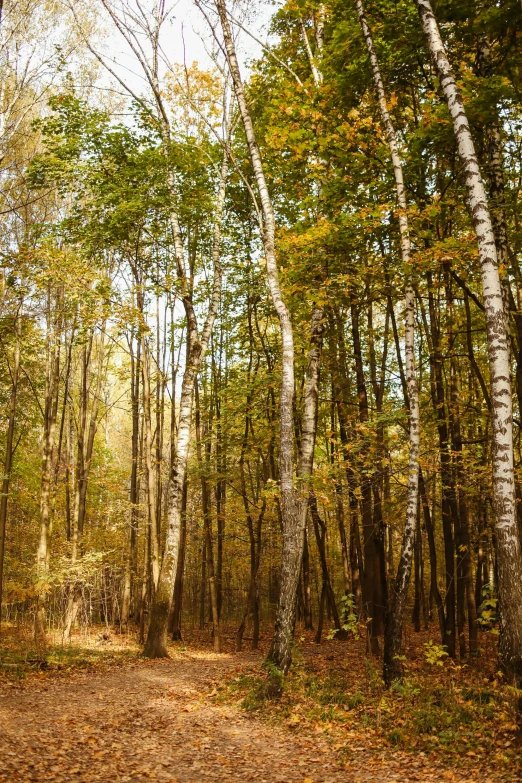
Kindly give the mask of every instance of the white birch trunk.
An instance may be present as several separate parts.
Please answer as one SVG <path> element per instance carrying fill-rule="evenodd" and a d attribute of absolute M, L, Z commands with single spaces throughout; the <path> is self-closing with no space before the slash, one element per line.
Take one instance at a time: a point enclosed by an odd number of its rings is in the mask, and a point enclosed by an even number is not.
<path fill-rule="evenodd" d="M 314 306 L 312 317 L 311 349 L 308 363 L 302 424 L 302 437 L 297 474 L 299 479 L 297 489 L 294 484 L 293 431 L 294 364 L 294 345 L 291 318 L 281 292 L 275 250 L 275 217 L 242 81 L 226 7 L 225 0 L 217 0 L 216 5 L 220 18 L 228 64 L 245 132 L 261 204 L 263 223 L 260 227 L 265 255 L 268 283 L 274 308 L 278 316 L 282 346 L 282 378 L 279 403 L 280 413 L 280 488 L 283 540 L 280 595 L 277 609 L 273 641 L 267 659 L 285 675 L 290 667 L 297 591 L 303 551 L 310 476 L 312 472 L 317 418 L 318 384 L 322 344 L 323 308 Z M 320 85 L 321 78 L 303 30 L 316 87 Z"/>
<path fill-rule="evenodd" d="M 429 0 L 416 0 L 419 16 L 453 123 L 459 154 L 463 165 L 470 209 L 477 240 L 485 311 L 490 375 L 491 401 L 493 484 L 493 501 L 496 531 L 499 599 L 501 603 L 501 622 L 499 650 L 503 665 L 513 674 L 517 686 L 522 680 L 522 555 L 516 520 L 513 451 L 513 434 L 510 349 L 504 311 L 502 288 L 499 273 L 495 240 L 487 199 L 466 113 Z"/>
<path fill-rule="evenodd" d="M 164 552 L 159 575 L 144 652 L 148 658 L 167 657 L 167 626 L 179 555 L 182 511 L 183 487 L 185 482 L 190 443 L 193 401 L 195 381 L 205 355 L 217 312 L 221 296 L 222 272 L 220 260 L 221 231 L 228 171 L 228 160 L 225 152 L 223 159 L 218 190 L 213 235 L 212 261 L 213 265 L 213 287 L 206 320 L 199 338 L 197 322 L 190 295 L 187 290 L 181 290 L 187 319 L 187 354 L 185 371 L 183 376 L 178 421 L 176 451 L 169 487 L 167 507 L 167 531 Z M 184 279 L 183 252 L 178 216 L 173 212 L 171 218 L 178 274 Z"/>
<path fill-rule="evenodd" d="M 183 490 L 189 449 L 194 383 L 206 352 L 221 297 L 222 272 L 220 262 L 221 223 L 224 206 L 226 181 L 228 176 L 228 161 L 225 153 L 223 161 L 216 203 L 212 256 L 213 268 L 213 287 L 205 322 L 200 335 L 184 262 L 184 252 L 178 214 L 171 209 L 170 220 L 174 246 L 174 256 L 187 323 L 187 348 L 186 367 L 182 383 L 180 407 L 178 417 L 178 437 L 177 450 L 169 485 L 167 505 L 167 529 L 164 553 L 160 569 L 157 589 L 154 597 L 144 654 L 149 657 L 167 657 L 167 628 L 170 602 L 173 592 L 179 551 Z M 149 62 L 129 23 L 133 15 L 119 14 L 110 0 L 101 0 L 105 9 L 134 54 L 150 87 L 163 131 L 164 141 L 167 151 L 171 140 L 171 129 L 168 109 L 165 105 L 159 81 L 159 65 L 161 58 L 159 49 L 160 29 L 167 16 L 163 2 L 154 4 L 153 22 L 149 22 L 146 12 L 139 6 L 140 20 L 146 33 L 152 54 Z M 131 88 L 97 55 L 99 60 L 132 96 L 136 97 Z M 168 182 L 172 195 L 176 194 L 173 172 L 168 171 Z M 228 122 L 227 135 L 231 126 Z"/>
<path fill-rule="evenodd" d="M 293 330 L 289 312 L 281 292 L 275 252 L 275 220 L 273 208 L 266 182 L 260 153 L 258 147 L 242 81 L 231 30 L 224 0 L 217 0 L 216 5 L 220 18 L 228 64 L 244 128 L 260 199 L 264 223 L 261 227 L 269 288 L 274 308 L 279 320 L 282 349 L 282 378 L 279 403 L 280 413 L 280 492 L 283 527 L 283 558 L 281 580 L 281 598 L 278 607 L 274 640 L 269 658 L 282 672 L 287 670 L 291 661 L 291 651 L 292 629 L 288 631 L 295 609 L 295 593 L 292 589 L 296 566 L 302 546 L 298 505 L 294 489 L 293 438 L 294 356 Z"/>
<path fill-rule="evenodd" d="M 418 467 L 420 434 L 419 417 L 419 399 L 415 368 L 415 294 L 410 276 L 405 286 L 405 356 L 406 374 L 409 402 L 409 459 L 406 519 L 393 599 L 386 622 L 384 652 L 384 679 L 388 683 L 400 677 L 401 669 L 399 659 L 402 635 L 403 615 L 411 573 L 418 498 Z M 405 270 L 409 267 L 411 246 L 407 214 L 407 205 L 402 166 L 396 134 L 387 106 L 385 91 L 371 33 L 364 14 L 364 9 L 361 0 L 355 0 L 361 27 L 370 59 L 374 83 L 378 98 L 383 123 L 393 165 L 399 211 L 398 215 L 401 245 L 401 259 Z"/>

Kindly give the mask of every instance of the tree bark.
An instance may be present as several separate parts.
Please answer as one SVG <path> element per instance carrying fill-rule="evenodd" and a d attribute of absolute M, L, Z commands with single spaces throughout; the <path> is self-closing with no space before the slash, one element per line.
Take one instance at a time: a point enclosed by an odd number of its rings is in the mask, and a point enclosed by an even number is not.
<path fill-rule="evenodd" d="M 421 22 L 453 123 L 459 155 L 463 164 L 470 208 L 478 246 L 486 320 L 492 408 L 491 419 L 492 429 L 493 496 L 497 550 L 498 583 L 501 606 L 501 620 L 499 650 L 502 664 L 513 675 L 517 687 L 522 681 L 522 555 L 516 520 L 513 448 L 512 406 L 509 337 L 507 332 L 494 232 L 485 191 L 466 114 L 429 0 L 416 0 Z"/>
<path fill-rule="evenodd" d="M 188 482 L 186 479 L 185 483 L 182 501 L 182 516 L 181 521 L 180 544 L 175 583 L 168 628 L 170 634 L 173 641 L 178 641 L 182 640 L 182 632 L 181 627 L 185 561 L 187 530 L 187 511 L 188 489 Z"/>
<path fill-rule="evenodd" d="M 13 360 L 10 368 L 11 384 L 11 391 L 9 405 L 6 445 L 0 501 L 0 624 L 1 618 L 3 575 L 5 548 L 8 501 L 14 450 L 14 436 L 16 419 L 18 386 L 20 365 L 22 303 L 19 304 L 15 318 L 15 342 Z"/>
<path fill-rule="evenodd" d="M 283 548 L 280 591 L 273 642 L 268 657 L 272 664 L 286 674 L 290 665 L 297 590 L 301 566 L 306 506 L 303 493 L 298 501 L 294 487 L 293 432 L 294 367 L 294 340 L 290 314 L 281 292 L 275 249 L 275 217 L 264 173 L 263 166 L 243 85 L 226 8 L 225 0 L 217 0 L 216 4 L 221 23 L 227 59 L 244 128 L 251 161 L 260 198 L 263 221 L 260 225 L 265 255 L 268 283 L 274 308 L 278 316 L 282 346 L 282 376 L 279 405 L 280 413 L 280 457 L 279 464 L 280 498 L 283 528 Z M 306 475 L 310 472 L 308 465 L 303 476 L 306 484 Z"/>
<path fill-rule="evenodd" d="M 446 274 L 446 293 L 448 312 L 448 323 L 450 366 L 450 403 L 449 408 L 455 476 L 454 485 L 457 491 L 454 501 L 458 519 L 456 521 L 456 533 L 458 537 L 457 556 L 457 588 L 458 624 L 461 657 L 466 656 L 466 649 L 464 633 L 464 604 L 466 604 L 468 620 L 469 650 L 473 656 L 478 652 L 478 631 L 477 616 L 473 585 L 469 523 L 462 450 L 462 441 L 459 398 L 460 399 L 454 340 L 453 321 L 453 294 L 450 277 Z"/>
<path fill-rule="evenodd" d="M 35 641 L 39 647 L 46 647 L 46 608 L 47 578 L 49 562 L 49 529 L 51 513 L 51 489 L 53 474 L 53 462 L 59 391 L 60 367 L 61 316 L 55 313 L 53 321 L 52 304 L 53 295 L 49 287 L 47 298 L 46 366 L 46 380 L 43 431 L 42 466 L 40 506 L 40 529 L 36 560 L 37 578 L 37 597 L 35 615 Z M 57 291 L 55 305 L 57 311 L 62 297 L 62 291 Z"/>
<path fill-rule="evenodd" d="M 121 626 L 127 628 L 129 621 L 133 588 L 133 581 L 137 575 L 137 549 L 138 511 L 137 502 L 139 438 L 139 390 L 141 371 L 141 340 L 137 339 L 136 356 L 134 354 L 132 340 L 130 340 L 131 370 L 131 407 L 132 425 L 131 448 L 131 470 L 129 495 L 130 511 L 130 520 L 128 540 L 128 548 L 125 565 L 124 583 L 121 614 Z"/>
<path fill-rule="evenodd" d="M 379 654 L 379 643 L 378 638 L 383 629 L 383 608 L 381 600 L 379 560 L 373 521 L 372 506 L 372 480 L 368 463 L 369 459 L 369 446 L 363 434 L 363 443 L 361 447 L 361 458 L 363 462 L 363 470 L 361 480 L 361 512 L 363 539 L 364 563 L 362 590 L 365 617 L 367 618 L 367 624 L 369 647 L 372 654 Z M 359 305 L 352 296 L 351 309 L 351 320 L 357 390 L 359 421 L 364 426 L 369 420 L 369 407 L 362 353 L 359 325 Z"/>
<path fill-rule="evenodd" d="M 308 532 L 305 527 L 305 532 L 302 565 L 302 580 L 303 592 L 304 614 L 304 626 L 305 630 L 309 630 L 313 629 L 311 591 L 310 582 L 310 561 L 308 539 Z"/>
<path fill-rule="evenodd" d="M 160 562 L 159 541 L 156 508 L 157 499 L 156 494 L 157 485 L 156 472 L 159 466 L 153 467 L 154 453 L 151 408 L 150 363 L 149 350 L 144 335 L 141 334 L 142 357 L 142 379 L 144 443 L 147 497 L 147 523 L 150 528 L 151 556 L 151 572 L 153 589 L 156 590 L 159 577 Z M 156 438 L 160 433 L 156 432 Z"/>
<path fill-rule="evenodd" d="M 399 657 L 401 648 L 403 616 L 411 572 L 418 499 L 418 463 L 420 434 L 419 425 L 419 404 L 415 365 L 414 341 L 415 319 L 415 299 L 413 287 L 408 278 L 405 293 L 405 353 L 406 379 L 409 401 L 409 458 L 406 521 L 394 591 L 386 622 L 384 649 L 384 678 L 387 685 L 401 676 L 401 667 Z M 395 130 L 388 110 L 384 88 L 370 30 L 366 21 L 361 0 L 355 0 L 360 22 L 369 55 L 382 118 L 393 166 L 399 212 L 398 216 L 401 244 L 401 258 L 404 268 L 409 269 L 411 245 L 408 224 L 406 194 L 404 184 L 403 172 Z"/>
<path fill-rule="evenodd" d="M 172 473 L 170 478 L 167 511 L 167 529 L 165 547 L 152 609 L 144 655 L 149 658 L 168 657 L 167 646 L 167 630 L 180 546 L 183 488 L 185 483 L 190 442 L 194 384 L 205 355 L 221 298 L 222 270 L 220 261 L 221 225 L 223 215 L 228 168 L 227 157 L 224 153 L 221 169 L 216 204 L 212 245 L 213 285 L 205 322 L 200 335 L 194 309 L 191 292 L 188 288 L 184 264 L 184 254 L 178 217 L 175 212 L 171 212 L 171 224 L 174 238 L 176 262 L 179 277 L 182 283 L 182 296 L 187 322 L 187 351 L 186 364 L 182 382 L 177 428 L 176 451 Z"/>
<path fill-rule="evenodd" d="M 79 556 L 80 541 L 83 534 L 86 511 L 88 482 L 94 447 L 94 441 L 98 426 L 98 415 L 103 377 L 103 366 L 105 354 L 105 320 L 101 326 L 98 347 L 98 353 L 96 369 L 96 383 L 89 411 L 90 393 L 91 386 L 90 381 L 91 357 L 95 334 L 91 335 L 88 346 L 84 346 L 83 355 L 80 400 L 80 409 L 78 418 L 77 437 L 77 456 L 75 498 L 71 534 L 71 564 L 74 568 Z M 78 612 L 80 597 L 80 585 L 73 573 L 73 579 L 69 587 L 69 595 L 63 635 L 64 640 L 69 639 L 72 627 Z"/>
<path fill-rule="evenodd" d="M 294 486 L 293 430 L 294 368 L 294 341 L 290 314 L 281 293 L 275 250 L 275 216 L 265 178 L 262 162 L 242 81 L 224 0 L 217 0 L 217 8 L 221 22 L 227 59 L 242 120 L 261 204 L 260 228 L 263 240 L 269 289 L 279 322 L 282 345 L 282 378 L 279 403 L 280 415 L 280 457 L 279 464 L 280 498 L 283 529 L 283 544 L 280 592 L 273 639 L 268 658 L 269 662 L 286 675 L 290 666 L 298 584 L 301 568 L 308 498 L 308 483 L 312 471 L 316 429 L 319 370 L 322 344 L 322 308 L 314 305 L 312 314 L 311 347 L 306 377 L 302 419 L 301 445 L 296 473 L 300 482 Z"/>
<path fill-rule="evenodd" d="M 205 425 L 201 426 L 201 410 L 197 378 L 195 384 L 196 420 L 196 449 L 200 475 L 202 495 L 202 507 L 205 541 L 206 559 L 213 628 L 213 634 L 214 652 L 221 653 L 221 637 L 219 617 L 213 549 L 211 519 L 211 506 L 208 476 L 210 457 L 210 435 L 209 428 Z M 206 437 L 207 441 L 203 444 L 202 439 Z"/>
<path fill-rule="evenodd" d="M 340 619 L 330 578 L 326 556 L 326 524 L 319 514 L 316 496 L 312 491 L 310 495 L 309 504 L 320 561 L 322 578 L 322 592 L 324 591 L 333 621 L 337 639 L 346 639 L 346 634 L 342 628 Z M 316 643 L 321 641 L 322 623 L 318 623 L 318 627 L 315 639 Z"/>

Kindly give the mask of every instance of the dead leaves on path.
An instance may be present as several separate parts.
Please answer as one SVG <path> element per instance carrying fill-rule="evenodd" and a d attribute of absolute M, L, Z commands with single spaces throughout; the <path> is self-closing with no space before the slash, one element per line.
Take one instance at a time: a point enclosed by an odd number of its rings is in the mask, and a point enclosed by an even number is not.
<path fill-rule="evenodd" d="M 284 730 L 272 727 L 241 714 L 234 707 L 212 705 L 204 694 L 214 691 L 225 673 L 237 667 L 237 660 L 224 656 L 220 659 L 180 657 L 173 660 L 153 663 L 145 662 L 133 666 L 96 673 L 79 672 L 45 681 L 33 680 L 20 688 L 11 687 L 0 701 L 0 720 L 3 730 L 0 742 L 0 782 L 7 783 L 18 781 L 40 783 L 82 783 L 107 782 L 135 783 L 152 780 L 162 783 L 199 783 L 203 781 L 253 781 L 271 783 L 299 783 L 308 777 L 315 783 L 345 783 L 346 776 L 342 775 L 324 742 L 305 743 Z"/>
<path fill-rule="evenodd" d="M 453 759 L 440 752 L 440 739 L 427 735 L 435 743 L 430 751 L 419 744 L 412 753 L 392 746 L 383 731 L 397 731 L 411 737 L 407 705 L 418 699 L 414 691 L 393 695 L 394 702 L 380 692 L 375 670 L 364 671 L 365 659 L 360 650 L 334 641 L 319 647 L 305 640 L 296 654 L 296 668 L 281 702 L 271 703 L 263 710 L 244 712 L 245 683 L 260 677 L 261 655 L 214 655 L 201 646 L 173 647 L 171 660 L 145 661 L 129 656 L 117 661 L 111 653 L 102 659 L 89 659 L 88 669 L 34 671 L 22 682 L 10 679 L 0 703 L 0 783 L 145 783 L 209 783 L 217 781 L 269 783 L 492 783 L 518 780 L 515 765 L 517 746 L 509 727 L 509 711 L 495 714 L 491 724 L 474 733 L 484 736 L 494 728 L 487 759 L 481 756 L 481 744 L 465 736 Z M 478 674 L 445 670 L 436 672 L 437 688 L 452 683 L 453 695 L 465 703 L 466 689 Z M 335 685 L 340 673 L 341 690 Z M 330 689 L 325 699 L 325 681 Z M 359 680 L 364 674 L 364 690 Z M 503 688 L 500 682 L 490 688 Z"/>

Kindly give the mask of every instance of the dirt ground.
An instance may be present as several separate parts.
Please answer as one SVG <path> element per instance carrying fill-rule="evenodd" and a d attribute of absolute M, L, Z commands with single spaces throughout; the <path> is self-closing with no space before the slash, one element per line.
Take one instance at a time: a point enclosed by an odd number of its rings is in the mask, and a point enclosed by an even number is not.
<path fill-rule="evenodd" d="M 208 697 L 222 676 L 238 667 L 238 659 L 229 655 L 180 653 L 173 659 L 151 663 L 145 662 L 120 670 L 91 674 L 74 672 L 63 679 L 32 684 L 30 689 L 18 691 L 12 688 L 0 697 L 0 780 L 4 783 L 15 781 L 86 781 L 162 781 L 166 783 L 208 781 L 254 781 L 270 783 L 310 780 L 314 783 L 347 781 L 347 772 L 338 768 L 325 740 L 308 741 L 245 716 L 233 707 L 213 706 Z M 252 656 L 241 656 L 244 665 Z M 373 774 L 359 780 L 376 779 Z"/>
<path fill-rule="evenodd" d="M 155 661 L 136 660 L 98 671 L 73 670 L 51 677 L 34 677 L 29 681 L 3 681 L 0 688 L 0 783 L 19 781 L 77 783 L 162 781 L 166 783 L 197 783 L 201 781 L 254 781 L 262 783 L 406 783 L 413 781 L 466 781 L 470 783 L 492 783 L 494 778 L 440 768 L 421 755 L 386 759 L 369 748 L 354 747 L 350 763 L 343 762 L 329 738 L 323 734 L 303 734 L 288 727 L 269 723 L 243 710 L 240 703 L 224 704 L 215 699 L 216 689 L 225 678 L 239 674 L 259 664 L 261 657 L 252 653 L 216 655 L 207 651 L 173 649 L 170 659 Z"/>

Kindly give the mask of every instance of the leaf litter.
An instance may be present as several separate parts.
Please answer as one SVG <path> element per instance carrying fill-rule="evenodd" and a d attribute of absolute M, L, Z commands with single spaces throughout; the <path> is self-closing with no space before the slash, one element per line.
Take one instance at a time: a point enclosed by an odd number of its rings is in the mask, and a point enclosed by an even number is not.
<path fill-rule="evenodd" d="M 516 758 L 519 749 L 515 734 L 497 734 L 486 759 L 474 743 L 464 742 L 453 759 L 440 750 L 440 739 L 429 752 L 423 745 L 406 750 L 392 746 L 381 727 L 389 721 L 393 707 L 371 690 L 356 698 L 354 677 L 348 708 L 329 683 L 331 704 L 326 704 L 317 684 L 352 666 L 348 645 L 329 641 L 319 648 L 303 637 L 289 683 L 281 701 L 254 706 L 250 700 L 254 683 L 262 680 L 263 652 L 215 655 L 208 650 L 208 636 L 195 635 L 190 644 L 170 646 L 171 659 L 147 662 L 127 649 L 123 657 L 110 650 L 87 666 L 31 672 L 24 680 L 5 676 L 0 682 L 0 783 L 16 781 L 43 783 L 145 782 L 194 783 L 201 781 L 255 781 L 259 783 L 429 783 L 493 783 L 519 780 Z M 405 713 L 396 718 L 397 724 L 407 725 Z M 373 718 L 369 721 L 364 710 L 364 701 Z"/>

